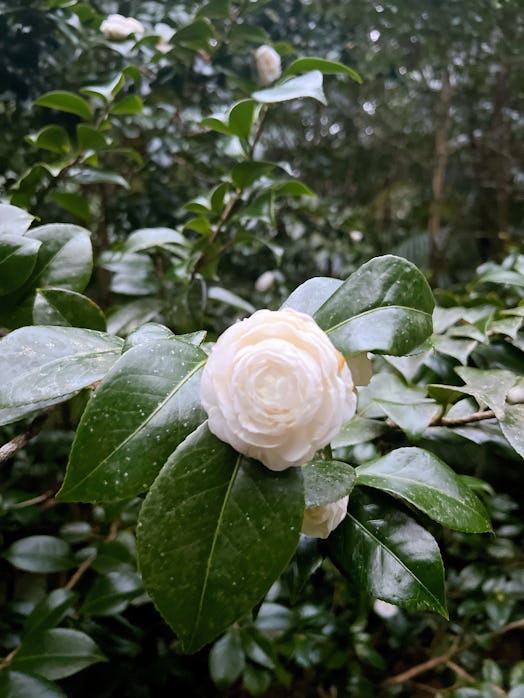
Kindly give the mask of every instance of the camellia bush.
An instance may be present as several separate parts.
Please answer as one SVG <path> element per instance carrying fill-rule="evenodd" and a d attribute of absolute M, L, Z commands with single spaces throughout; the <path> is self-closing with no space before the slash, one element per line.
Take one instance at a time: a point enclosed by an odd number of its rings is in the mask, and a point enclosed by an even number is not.
<path fill-rule="evenodd" d="M 502 264 L 486 263 L 469 286 L 455 293 L 431 290 L 424 274 L 410 261 L 395 255 L 376 256 L 341 279 L 313 276 L 289 292 L 278 230 L 283 210 L 306 208 L 314 195 L 289 162 L 266 160 L 264 129 L 278 130 L 277 112 L 291 104 L 325 105 L 324 79 L 361 82 L 357 73 L 339 61 L 297 56 L 289 45 L 269 46 L 267 34 L 248 21 L 251 8 L 213 0 L 191 17 L 181 12 L 174 27 L 113 14 L 103 18 L 86 3 L 53 2 L 54 17 L 81 54 L 90 76 L 101 71 L 88 44 L 105 56 L 111 76 L 41 93 L 33 106 L 47 123 L 25 139 L 37 152 L 10 188 L 10 203 L 0 204 L 0 388 L 0 463 L 8 474 L 0 494 L 1 554 L 8 581 L 0 587 L 1 599 L 13 597 L 0 618 L 0 696 L 57 698 L 82 692 L 73 675 L 111 658 L 111 668 L 98 683 L 101 697 L 122 694 L 121 683 L 132 682 L 131 697 L 163 692 L 160 669 L 139 677 L 136 658 L 154 647 L 166 673 L 175 649 L 185 662 L 173 670 L 177 681 L 205 655 L 213 681 L 220 691 L 240 680 L 249 694 L 264 695 L 273 679 L 290 686 L 289 660 L 304 669 L 349 669 L 341 682 L 360 698 L 377 694 L 358 673 L 360 664 L 385 669 L 362 620 L 374 598 L 389 612 L 407 613 L 393 630 L 389 649 L 412 641 L 438 621 L 412 621 L 413 615 L 452 620 L 438 637 L 454 635 L 447 660 L 470 662 L 475 641 L 484 652 L 494 634 L 511 629 L 524 597 L 524 583 L 516 568 L 518 527 L 511 498 L 497 497 L 491 458 L 517 488 L 516 469 L 524 458 L 523 258 L 512 252 Z M 142 200 L 139 181 L 177 208 L 168 224 L 159 221 L 133 230 L 122 208 Z M 182 204 L 180 191 L 169 192 L 174 162 L 191 163 L 197 181 L 180 188 L 200 193 Z M 189 94 L 193 71 L 208 83 L 205 105 L 235 93 L 228 108 L 205 114 L 197 106 L 200 93 Z M 487 664 L 484 681 L 497 686 L 522 684 L 519 666 L 509 678 Z M 479 639 L 471 639 L 471 624 L 485 604 L 490 616 Z M 161 93 L 167 83 L 185 83 L 176 108 Z M 248 44 L 253 51 L 253 81 L 235 55 Z M 329 613 L 315 588 L 319 574 L 334 600 Z M 489 556 L 490 576 L 476 565 L 481 555 Z M 456 663 L 446 667 L 462 681 L 466 670 Z M 247 287 L 250 265 L 263 275 Z M 446 594 L 444 559 L 453 561 Z M 261 255 L 278 269 L 258 268 Z M 113 655 L 126 659 L 114 670 Z"/>

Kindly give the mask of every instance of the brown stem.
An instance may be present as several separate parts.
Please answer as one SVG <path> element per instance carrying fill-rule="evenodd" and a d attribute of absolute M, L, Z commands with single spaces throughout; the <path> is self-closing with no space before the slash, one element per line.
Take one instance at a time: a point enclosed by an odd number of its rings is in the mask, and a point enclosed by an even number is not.
<path fill-rule="evenodd" d="M 17 435 L 7 443 L 0 447 L 0 463 L 4 462 L 11 458 L 16 452 L 22 448 L 33 438 L 40 432 L 49 414 L 49 409 L 38 415 L 31 423 L 26 431 Z"/>
<path fill-rule="evenodd" d="M 524 618 L 506 624 L 494 632 L 497 634 L 503 634 L 510 631 L 518 629 L 524 628 Z"/>
<path fill-rule="evenodd" d="M 442 655 L 431 659 L 417 665 L 388 679 L 384 683 L 384 685 L 394 685 L 406 682 L 423 673 L 440 665 L 445 664 L 449 661 L 449 655 Z"/>
<path fill-rule="evenodd" d="M 495 418 L 495 413 L 491 410 L 484 410 L 461 417 L 453 418 L 448 418 L 444 417 L 438 418 L 434 424 L 451 427 L 465 425 L 476 422 Z"/>
<path fill-rule="evenodd" d="M 40 495 L 34 497 L 30 499 L 19 502 L 11 507 L 15 509 L 31 506 L 45 502 L 53 497 L 55 493 L 54 489 L 47 491 Z"/>

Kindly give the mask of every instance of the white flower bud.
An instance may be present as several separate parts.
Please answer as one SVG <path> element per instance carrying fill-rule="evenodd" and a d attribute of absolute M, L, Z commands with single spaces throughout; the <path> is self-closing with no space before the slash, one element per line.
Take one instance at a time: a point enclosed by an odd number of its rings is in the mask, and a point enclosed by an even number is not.
<path fill-rule="evenodd" d="M 397 605 L 391 604 L 380 599 L 376 599 L 374 603 L 373 608 L 374 612 L 380 617 L 384 619 L 389 619 L 393 617 L 398 614 L 399 609 Z"/>
<path fill-rule="evenodd" d="M 274 272 L 270 271 L 266 271 L 260 275 L 257 279 L 255 283 L 255 289 L 259 292 L 264 292 L 269 290 L 273 285 L 275 281 L 275 276 Z"/>
<path fill-rule="evenodd" d="M 255 52 L 255 57 L 257 70 L 260 84 L 264 86 L 268 85 L 278 79 L 281 74 L 281 61 L 280 56 L 275 50 L 275 49 L 267 45 L 261 45 Z"/>
<path fill-rule="evenodd" d="M 344 520 L 347 512 L 349 497 L 346 497 L 331 503 L 314 507 L 306 508 L 302 526 L 302 533 L 310 537 L 325 538 Z"/>
<path fill-rule="evenodd" d="M 115 41 L 120 41 L 125 39 L 132 34 L 143 34 L 145 30 L 141 22 L 131 17 L 126 17 L 119 14 L 111 14 L 100 24 L 100 29 L 108 39 Z"/>
<path fill-rule="evenodd" d="M 292 466 L 300 466 L 312 458 L 315 452 L 328 444 L 355 412 L 356 400 L 351 373 L 342 355 L 335 348 L 327 336 L 309 315 L 289 309 L 278 311 L 261 310 L 227 329 L 219 338 L 211 353 L 203 372 L 201 382 L 201 402 L 208 415 L 208 425 L 211 432 L 241 453 L 259 460 L 270 469 L 280 471 Z"/>

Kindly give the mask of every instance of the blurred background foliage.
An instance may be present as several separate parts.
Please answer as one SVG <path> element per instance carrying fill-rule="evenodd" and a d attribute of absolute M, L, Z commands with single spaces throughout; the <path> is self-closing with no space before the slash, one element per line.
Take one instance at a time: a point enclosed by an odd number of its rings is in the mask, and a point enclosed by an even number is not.
<path fill-rule="evenodd" d="M 0 179 L 1 199 L 27 209 L 43 223 L 60 221 L 80 224 L 91 230 L 97 268 L 87 292 L 107 314 L 109 330 L 124 336 L 144 321 L 159 320 L 181 333 L 205 327 L 215 333 L 254 306 L 277 307 L 293 288 L 312 275 L 344 277 L 371 256 L 392 251 L 413 261 L 431 277 L 441 308 L 434 352 L 410 364 L 377 362 L 375 369 L 393 373 L 411 385 L 458 383 L 455 367 L 500 368 L 524 375 L 522 320 L 524 265 L 522 256 L 524 171 L 523 67 L 524 17 L 520 0 L 405 0 L 401 2 L 274 0 L 188 2 L 77 0 L 0 0 Z M 44 430 L 3 467 L 0 507 L 0 541 L 9 558 L 0 560 L 0 644 L 5 657 L 30 633 L 37 604 L 48 603 L 35 619 L 52 630 L 60 623 L 94 638 L 99 650 L 89 649 L 90 662 L 109 658 L 69 677 L 50 672 L 46 696 L 110 696 L 153 698 L 176 691 L 187 696 L 447 696 L 463 698 L 524 695 L 522 640 L 524 589 L 522 502 L 522 463 L 494 425 L 427 428 L 419 442 L 473 481 L 490 510 L 496 535 L 491 538 L 435 530 L 445 557 L 451 621 L 375 604 L 322 561 L 316 542 L 305 546 L 258 611 L 208 649 L 190 657 L 177 655 L 174 637 L 143 595 L 134 557 L 134 527 L 140 500 L 110 506 L 56 505 L 54 498 L 85 398 L 82 394 L 51 416 Z M 243 157 L 241 140 L 202 126 L 202 121 L 258 89 L 253 52 L 263 42 L 276 46 L 284 68 L 299 56 L 316 56 L 346 63 L 364 78 L 361 85 L 342 74 L 324 76 L 327 105 L 311 99 L 286 102 L 254 120 L 261 126 Z M 415 439 L 396 429 L 345 447 L 356 464 Z M 100 22 L 113 11 L 139 19 L 145 35 L 113 43 L 100 32 Z M 191 245 L 170 244 L 143 251 L 131 231 L 155 226 L 183 231 Z M 35 105 L 42 94 L 65 90 L 87 101 L 87 115 Z M 33 567 L 13 544 L 37 534 L 55 541 Z M 241 157 L 280 165 L 250 170 L 247 185 L 233 186 L 230 173 Z M 0 672 L 0 697 L 39 696 L 28 684 L 6 685 Z M 216 230 L 228 234 L 222 248 L 208 242 Z M 15 435 L 13 427 L 2 427 L 3 442 Z M 65 588 L 63 595 L 49 603 L 50 591 Z M 278 188 L 298 179 L 295 191 Z"/>

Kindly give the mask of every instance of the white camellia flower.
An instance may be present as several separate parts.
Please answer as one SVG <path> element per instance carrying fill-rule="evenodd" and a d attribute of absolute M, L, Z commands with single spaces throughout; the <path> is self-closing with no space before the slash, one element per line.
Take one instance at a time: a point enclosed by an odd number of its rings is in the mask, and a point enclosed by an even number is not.
<path fill-rule="evenodd" d="M 100 29 L 108 39 L 115 41 L 120 41 L 126 39 L 131 33 L 139 34 L 143 34 L 145 30 L 141 22 L 131 17 L 126 17 L 119 14 L 111 14 L 100 24 Z"/>
<path fill-rule="evenodd" d="M 342 522 L 346 515 L 348 506 L 349 496 L 343 498 L 329 504 L 306 508 L 302 526 L 302 533 L 310 537 L 325 538 Z"/>
<path fill-rule="evenodd" d="M 280 56 L 275 49 L 267 45 L 261 45 L 255 52 L 255 58 L 259 81 L 263 86 L 270 84 L 280 77 L 281 73 L 281 60 Z"/>
<path fill-rule="evenodd" d="M 344 423 L 353 417 L 356 407 L 356 398 L 351 373 L 342 355 L 310 316 L 290 309 L 277 311 L 262 310 L 228 328 L 219 338 L 211 353 L 203 372 L 201 383 L 201 402 L 207 414 L 210 431 L 244 455 L 257 459 L 272 470 L 280 471 L 292 466 L 299 466 L 311 459 L 317 450 L 329 444 Z"/>

